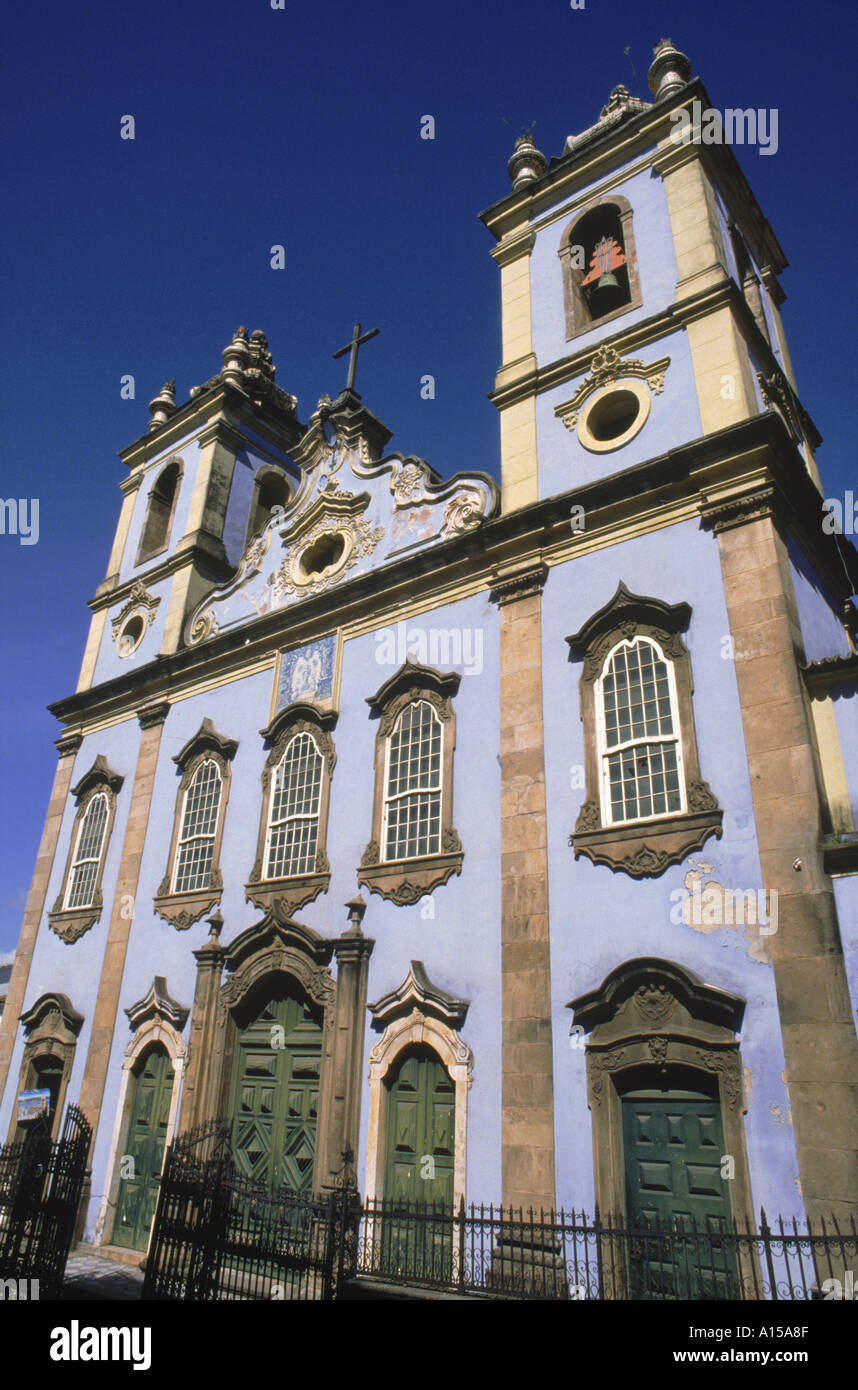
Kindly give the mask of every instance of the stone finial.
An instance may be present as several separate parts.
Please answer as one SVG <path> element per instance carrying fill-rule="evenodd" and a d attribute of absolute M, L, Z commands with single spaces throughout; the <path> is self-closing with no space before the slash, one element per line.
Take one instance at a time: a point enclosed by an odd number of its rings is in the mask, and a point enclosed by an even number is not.
<path fill-rule="evenodd" d="M 273 382 L 275 373 L 272 355 L 268 348 L 268 341 L 265 333 L 260 330 L 255 330 L 250 334 L 249 347 L 250 359 L 246 368 L 246 374 L 255 377 L 264 377 Z"/>
<path fill-rule="evenodd" d="M 160 429 L 177 410 L 175 400 L 176 386 L 175 379 L 171 379 L 164 384 L 158 394 L 149 404 L 151 418 L 148 428 L 150 433 Z"/>
<path fill-rule="evenodd" d="M 367 905 L 361 894 L 359 892 L 356 897 L 345 904 L 349 914 L 349 919 L 350 925 L 347 932 L 348 935 L 361 935 L 361 923 L 366 911 Z"/>
<path fill-rule="evenodd" d="M 683 87 L 691 77 L 691 65 L 689 59 L 677 49 L 671 39 L 662 39 L 655 47 L 653 60 L 648 73 L 648 81 L 649 87 L 656 100 L 665 99 Z"/>
<path fill-rule="evenodd" d="M 508 171 L 513 183 L 514 192 L 538 180 L 547 170 L 547 159 L 538 149 L 528 133 L 517 138 L 514 150 L 508 162 Z"/>
<path fill-rule="evenodd" d="M 209 944 L 217 944 L 223 927 L 224 921 L 219 909 L 217 908 L 207 920 L 210 929 Z"/>
<path fill-rule="evenodd" d="M 244 373 L 251 356 L 247 333 L 241 325 L 235 332 L 231 343 L 224 349 L 222 354 L 224 379 L 237 386 L 242 384 Z"/>

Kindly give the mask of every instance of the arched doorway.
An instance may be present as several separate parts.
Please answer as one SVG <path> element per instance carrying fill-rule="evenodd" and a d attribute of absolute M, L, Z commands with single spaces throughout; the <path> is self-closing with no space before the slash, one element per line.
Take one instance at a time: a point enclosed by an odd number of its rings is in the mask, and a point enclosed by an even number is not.
<path fill-rule="evenodd" d="M 254 992 L 236 1036 L 233 1071 L 232 1114 L 233 1120 L 232 1143 L 234 1159 L 241 1174 L 274 1186 L 284 1185 L 297 1192 L 312 1191 L 323 1037 L 322 1010 L 307 997 L 296 984 L 281 978 Z"/>
<path fill-rule="evenodd" d="M 142 1057 L 132 1072 L 131 1085 L 133 1089 L 128 1130 L 120 1166 L 116 1216 L 112 1238 L 114 1244 L 136 1250 L 146 1250 L 158 1195 L 158 1184 L 169 1120 L 174 1080 L 173 1065 L 164 1047 L 156 1043 Z"/>
<path fill-rule="evenodd" d="M 383 1191 L 386 1200 L 441 1203 L 452 1211 L 454 1192 L 455 1086 L 444 1064 L 431 1048 L 421 1045 L 407 1050 L 401 1055 L 388 1081 L 387 1139 Z"/>

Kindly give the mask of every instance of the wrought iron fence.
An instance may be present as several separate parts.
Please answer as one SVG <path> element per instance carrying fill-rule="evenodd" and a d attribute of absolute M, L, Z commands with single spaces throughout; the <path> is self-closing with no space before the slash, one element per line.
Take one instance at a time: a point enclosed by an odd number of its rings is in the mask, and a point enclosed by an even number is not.
<path fill-rule="evenodd" d="M 367 1201 L 361 1210 L 356 1266 L 357 1275 L 383 1282 L 493 1298 L 589 1300 L 803 1300 L 836 1295 L 847 1270 L 855 1266 L 858 1238 L 854 1218 L 846 1225 L 833 1219 L 800 1229 L 796 1220 L 771 1227 L 763 1209 L 758 1230 L 748 1219 L 742 1230 L 698 1229 L 692 1219 L 670 1223 L 654 1219 L 629 1223 L 610 1218 L 589 1220 L 584 1213 L 546 1212 L 460 1203 L 458 1209 L 388 1201 Z"/>
<path fill-rule="evenodd" d="M 354 1264 L 349 1252 L 355 1248 L 355 1199 L 351 1190 L 336 1191 L 319 1198 L 283 1187 L 272 1188 L 238 1173 L 231 1157 L 228 1125 L 218 1121 L 182 1136 L 170 1147 L 165 1162 L 142 1294 L 143 1298 L 194 1300 L 331 1300 Z"/>
<path fill-rule="evenodd" d="M 383 1286 L 495 1299 L 588 1300 L 801 1300 L 826 1296 L 826 1279 L 843 1283 L 858 1254 L 858 1232 L 853 1218 L 847 1227 L 833 1220 L 800 1230 L 796 1221 L 771 1228 L 763 1210 L 758 1228 L 747 1219 L 742 1230 L 654 1220 L 631 1222 L 576 1213 L 535 1211 L 498 1207 L 367 1200 L 361 1203 L 347 1168 L 340 1188 L 321 1196 L 268 1187 L 239 1174 L 231 1156 L 229 1125 L 219 1121 L 179 1137 L 167 1152 L 146 1271 L 143 1298 L 195 1300 L 254 1299 L 328 1300 Z"/>
<path fill-rule="evenodd" d="M 45 1116 L 33 1121 L 23 1141 L 0 1147 L 0 1280 L 38 1281 L 38 1298 L 49 1299 L 59 1295 L 79 1207 L 92 1129 L 77 1106 L 68 1106 L 60 1141 L 52 1144 L 49 1124 Z"/>

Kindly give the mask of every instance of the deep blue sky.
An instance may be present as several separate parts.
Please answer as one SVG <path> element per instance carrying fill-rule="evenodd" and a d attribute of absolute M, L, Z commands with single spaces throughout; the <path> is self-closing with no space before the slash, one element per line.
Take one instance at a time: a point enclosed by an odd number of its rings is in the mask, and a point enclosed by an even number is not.
<path fill-rule="evenodd" d="M 0 72 L 4 212 L 0 239 L 5 276 L 2 495 L 40 499 L 40 543 L 27 547 L 0 536 L 0 583 L 6 699 L 0 953 L 15 945 L 56 761 L 52 740 L 60 731 L 44 706 L 74 689 L 88 625 L 86 601 L 104 575 L 125 470 L 115 452 L 146 430 L 148 401 L 167 377 L 176 376 L 179 398 L 221 368 L 220 352 L 239 323 L 268 333 L 280 385 L 296 395 L 305 421 L 319 396 L 344 384 L 344 364 L 330 360 L 357 320 L 383 331 L 362 353 L 358 386 L 367 404 L 395 431 L 391 448 L 420 454 L 445 474 L 464 467 L 497 471 L 498 418 L 486 399 L 499 359 L 498 275 L 478 212 L 509 191 L 506 162 L 516 135 L 529 124 L 547 156 L 560 154 L 566 135 L 591 124 L 617 81 L 644 97 L 652 46 L 667 34 L 688 54 L 714 105 L 779 109 L 779 150 L 773 157 L 738 148 L 740 161 L 789 258 L 785 315 L 799 388 L 826 441 L 819 455 L 828 496 L 855 485 L 853 430 L 855 282 L 854 11 L 830 0 L 790 7 L 725 0 L 716 5 L 595 0 L 574 11 L 566 0 L 348 4 L 220 0 L 70 4 L 7 7 Z M 271 244 L 286 244 L 287 270 L 269 269 Z M 436 141 L 419 139 L 419 119 L 428 112 L 436 118 Z M 420 401 L 419 377 L 436 376 L 436 400 Z M 123 373 L 136 376 L 137 400 L 119 399 Z M 120 140 L 120 117 L 135 116 L 136 140 Z"/>

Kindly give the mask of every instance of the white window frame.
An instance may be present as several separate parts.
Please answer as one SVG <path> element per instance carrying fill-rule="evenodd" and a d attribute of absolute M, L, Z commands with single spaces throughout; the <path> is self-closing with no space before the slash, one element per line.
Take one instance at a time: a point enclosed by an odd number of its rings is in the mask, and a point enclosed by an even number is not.
<path fill-rule="evenodd" d="M 380 862 L 397 863 L 430 857 L 442 852 L 444 828 L 443 817 L 444 768 L 444 726 L 436 708 L 430 700 L 421 697 L 408 703 L 400 712 L 386 741 L 385 752 L 381 827 Z M 440 732 L 438 787 L 429 789 L 429 794 L 438 796 L 438 846 L 423 853 L 388 860 L 387 853 L 389 808 L 392 803 L 414 794 L 414 788 L 391 796 L 389 791 L 390 779 L 390 762 L 392 743 L 400 723 L 410 709 L 419 704 L 427 705 Z M 419 788 L 417 794 L 427 794 Z"/>
<path fill-rule="evenodd" d="M 631 638 L 618 640 L 606 655 L 595 689 L 595 705 L 600 796 L 602 825 L 628 825 L 656 820 L 664 820 L 687 813 L 687 801 L 678 696 L 673 661 L 664 653 L 660 644 L 654 637 L 638 635 Z M 617 651 L 621 648 L 633 648 L 641 642 L 653 647 L 658 659 L 666 665 L 674 734 L 645 736 L 608 746 L 605 717 L 604 686 L 605 675 Z M 666 745 L 671 744 L 675 747 L 680 804 L 677 810 L 630 818 L 613 818 L 609 776 L 609 757 L 636 747 L 655 743 Z"/>
<path fill-rule="evenodd" d="M 301 878 L 315 872 L 315 858 L 319 851 L 320 825 L 324 788 L 324 780 L 327 774 L 325 757 L 313 733 L 306 729 L 302 729 L 291 736 L 285 746 L 282 755 L 272 771 L 268 802 L 262 878 L 261 883 L 276 881 L 288 878 Z M 316 815 L 296 814 L 285 817 L 277 822 L 278 827 L 290 823 L 315 820 L 316 828 L 316 842 L 312 866 L 294 873 L 270 875 L 269 870 L 271 858 L 271 837 L 274 826 L 273 819 L 273 811 L 279 770 L 285 761 L 294 742 L 307 737 L 312 743 L 314 751 L 321 764 L 321 771 L 318 785 Z"/>
<path fill-rule="evenodd" d="M 217 846 L 217 833 L 221 817 L 224 785 L 223 773 L 214 758 L 208 757 L 202 759 L 194 770 L 191 780 L 184 793 L 178 830 L 171 881 L 171 891 L 175 893 L 202 892 L 211 886 L 211 877 L 215 850 Z M 213 831 L 209 834 L 184 835 L 188 798 L 202 769 L 210 763 L 214 766 L 219 783 L 218 800 Z M 178 888 L 177 883 L 183 845 L 192 840 L 205 840 L 212 842 L 212 857 L 209 868 L 209 883 L 195 889 L 185 888 Z"/>
<path fill-rule="evenodd" d="M 110 802 L 106 791 L 98 791 L 90 800 L 80 822 L 76 839 L 74 852 L 69 870 L 64 905 L 64 911 L 82 911 L 92 907 L 99 881 L 99 871 L 104 853 L 107 834 L 110 821 Z M 86 823 L 94 805 L 99 800 L 103 800 L 105 807 L 105 815 L 100 838 L 97 855 L 79 859 L 79 850 Z M 74 908 L 69 907 L 76 879 L 76 870 L 80 865 L 95 863 L 95 871 L 92 881 L 92 887 L 87 902 L 76 904 Z"/>

